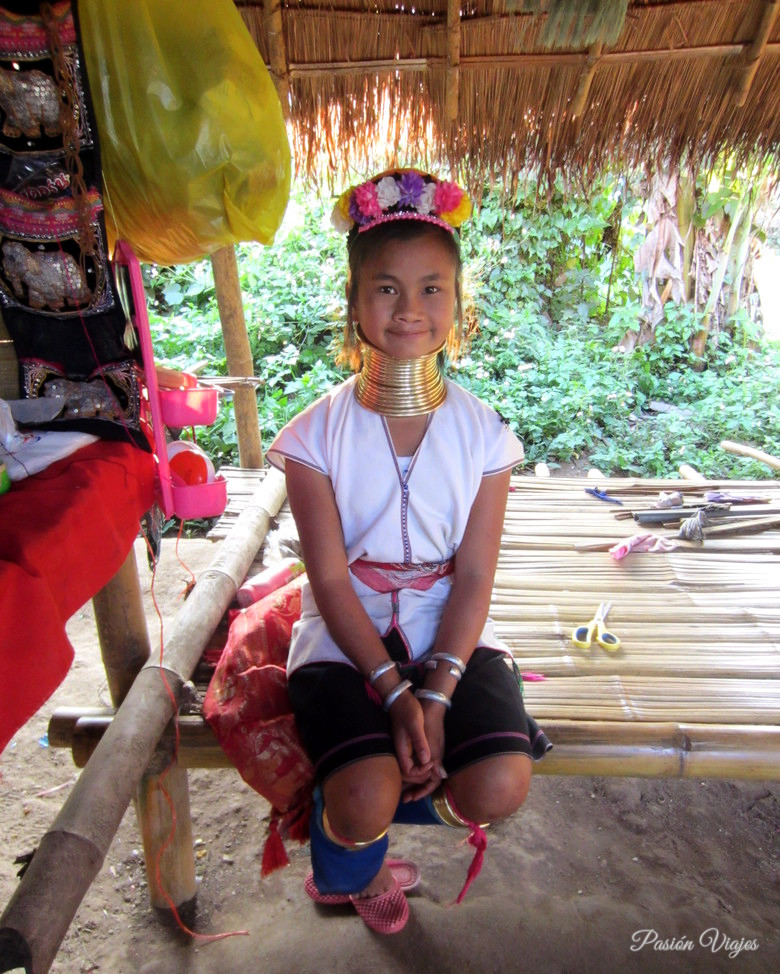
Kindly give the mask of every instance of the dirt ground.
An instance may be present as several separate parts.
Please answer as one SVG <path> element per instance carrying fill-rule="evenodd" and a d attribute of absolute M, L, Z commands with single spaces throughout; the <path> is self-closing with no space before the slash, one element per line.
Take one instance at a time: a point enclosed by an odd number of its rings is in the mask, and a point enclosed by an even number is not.
<path fill-rule="evenodd" d="M 149 908 L 139 837 L 132 809 L 125 816 L 99 876 L 83 900 L 53 966 L 54 974 L 234 974 L 364 974 L 376 972 L 587 974 L 591 972 L 767 972 L 780 969 L 777 825 L 780 794 L 777 784 L 721 781 L 535 777 L 527 803 L 515 819 L 493 828 L 484 867 L 462 906 L 451 905 L 465 878 L 470 855 L 456 831 L 442 828 L 394 827 L 391 842 L 393 853 L 414 858 L 422 868 L 422 887 L 410 898 L 411 919 L 403 933 L 383 939 L 370 933 L 349 907 L 315 908 L 301 886 L 308 867 L 308 848 L 290 846 L 291 866 L 261 880 L 260 857 L 268 806 L 230 770 L 191 772 L 190 782 L 199 894 L 191 926 L 201 934 L 248 931 L 212 944 L 187 936 Z M 6 905 L 17 883 L 14 857 L 34 849 L 78 776 L 69 753 L 50 748 L 45 735 L 49 715 L 58 704 L 93 706 L 108 699 L 90 605 L 68 623 L 77 658 L 65 683 L 0 756 L 0 906 Z M 188 573 L 176 557 L 175 542 L 166 540 L 154 590 L 167 622 L 179 609 Z M 212 559 L 214 543 L 196 538 L 179 544 L 180 559 L 197 575 Z M 138 542 L 151 630 L 159 644 L 159 625 L 151 602 L 145 554 Z"/>

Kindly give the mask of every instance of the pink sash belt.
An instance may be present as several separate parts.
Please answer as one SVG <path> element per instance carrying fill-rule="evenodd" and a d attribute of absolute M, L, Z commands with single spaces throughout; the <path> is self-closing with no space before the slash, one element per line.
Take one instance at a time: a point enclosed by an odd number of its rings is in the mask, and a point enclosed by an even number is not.
<path fill-rule="evenodd" d="M 376 592 L 386 594 L 403 589 L 428 590 L 439 580 L 454 573 L 454 558 L 441 562 L 411 564 L 374 562 L 362 559 L 358 559 L 349 565 L 351 572 L 362 582 Z"/>

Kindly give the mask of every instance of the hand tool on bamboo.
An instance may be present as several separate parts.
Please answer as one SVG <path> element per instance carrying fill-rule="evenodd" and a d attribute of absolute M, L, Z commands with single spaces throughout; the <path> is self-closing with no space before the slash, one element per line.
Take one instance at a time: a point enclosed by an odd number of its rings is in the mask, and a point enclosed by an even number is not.
<path fill-rule="evenodd" d="M 606 629 L 605 621 L 612 603 L 602 601 L 599 606 L 594 616 L 587 624 L 576 627 L 572 633 L 572 641 L 578 648 L 589 649 L 595 636 L 597 643 L 608 652 L 615 652 L 621 645 L 620 639 L 614 634 Z"/>
<path fill-rule="evenodd" d="M 608 494 L 605 490 L 594 487 L 584 487 L 585 492 L 597 498 L 606 502 L 615 504 L 622 505 L 622 501 Z"/>

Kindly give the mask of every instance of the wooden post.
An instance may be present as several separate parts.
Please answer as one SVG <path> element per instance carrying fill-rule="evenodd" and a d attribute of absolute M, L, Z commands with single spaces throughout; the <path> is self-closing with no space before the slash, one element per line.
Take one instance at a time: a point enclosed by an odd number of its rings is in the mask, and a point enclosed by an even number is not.
<path fill-rule="evenodd" d="M 139 787 L 136 799 L 136 811 L 142 835 L 151 906 L 161 909 L 170 909 L 171 903 L 179 907 L 194 900 L 197 892 L 193 850 L 193 837 L 190 810 L 187 770 L 174 764 L 166 775 L 146 774 Z M 175 811 L 175 820 L 170 809 Z"/>
<path fill-rule="evenodd" d="M 235 250 L 233 246 L 229 245 L 219 249 L 211 257 L 216 292 L 229 373 L 236 376 L 252 376 L 254 366 L 245 323 Z M 234 390 L 234 403 L 238 440 L 240 466 L 245 468 L 259 469 L 264 465 L 258 420 L 256 394 L 253 387 L 243 386 Z"/>
<path fill-rule="evenodd" d="M 124 701 L 39 847 L 0 920 L 0 965 L 21 956 L 33 974 L 46 974 L 82 899 L 101 866 L 114 835 L 168 723 L 184 682 L 191 676 L 209 638 L 220 621 L 245 576 L 285 496 L 284 477 L 271 470 L 240 515 L 230 535 L 219 546 L 217 556 L 201 576 L 186 603 L 178 613 L 160 665 L 147 664 L 131 686 Z M 162 678 L 162 666 L 174 696 L 173 703 Z"/>
<path fill-rule="evenodd" d="M 270 73 L 275 85 L 285 119 L 289 119 L 290 111 L 290 91 L 286 47 L 283 30 L 283 19 L 281 9 L 281 0 L 263 0 L 264 30 L 268 45 L 269 53 L 269 65 Z"/>
<path fill-rule="evenodd" d="M 144 774 L 135 797 L 136 813 L 144 847 L 149 893 L 152 906 L 163 909 L 169 909 L 171 901 L 178 906 L 194 899 L 197 889 L 194 866 L 191 818 L 186 770 L 174 766 L 163 779 L 157 774 Z M 132 546 L 127 558 L 112 580 L 92 598 L 102 656 L 113 706 L 119 707 L 136 677 L 150 656 L 150 645 L 144 612 L 134 548 Z M 171 847 L 163 853 L 175 816 L 176 826 Z M 169 894 L 170 900 L 162 893 L 161 886 Z M 171 803 L 164 800 L 163 787 Z"/>
<path fill-rule="evenodd" d="M 143 605 L 134 547 L 131 547 L 126 559 L 116 574 L 92 600 L 102 658 L 106 673 L 112 703 L 116 708 L 120 705 L 138 673 L 149 658 L 150 646 Z"/>

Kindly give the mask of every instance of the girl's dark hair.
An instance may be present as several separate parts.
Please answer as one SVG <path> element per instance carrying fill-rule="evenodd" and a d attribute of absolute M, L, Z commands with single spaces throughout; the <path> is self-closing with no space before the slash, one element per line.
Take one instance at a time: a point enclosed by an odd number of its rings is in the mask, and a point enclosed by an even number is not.
<path fill-rule="evenodd" d="M 357 372 L 361 364 L 359 347 L 353 314 L 362 268 L 368 256 L 391 242 L 414 240 L 429 235 L 436 235 L 444 242 L 451 253 L 455 264 L 456 278 L 456 320 L 447 342 L 447 352 L 450 358 L 456 357 L 463 330 L 463 318 L 461 288 L 462 263 L 457 233 L 452 233 L 435 224 L 420 220 L 402 219 L 382 223 L 362 233 L 358 233 L 356 228 L 351 231 L 347 239 L 348 261 L 347 295 L 347 315 L 341 347 L 337 357 L 339 363 L 352 367 Z"/>

